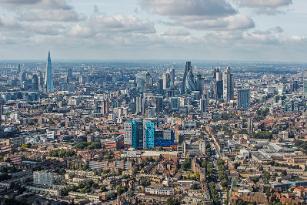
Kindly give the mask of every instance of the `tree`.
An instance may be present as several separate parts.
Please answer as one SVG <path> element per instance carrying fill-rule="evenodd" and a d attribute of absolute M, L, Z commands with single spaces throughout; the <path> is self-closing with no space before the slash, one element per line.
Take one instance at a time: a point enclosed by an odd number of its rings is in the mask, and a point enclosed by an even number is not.
<path fill-rule="evenodd" d="M 178 199 L 170 198 L 168 199 L 166 204 L 169 205 L 180 205 L 180 203 Z"/>
<path fill-rule="evenodd" d="M 184 171 L 186 171 L 190 169 L 191 169 L 191 160 L 189 159 L 187 159 L 183 162 L 182 167 Z"/>
<path fill-rule="evenodd" d="M 21 147 L 22 149 L 26 149 L 31 147 L 31 144 L 27 143 L 29 144 L 22 144 Z"/>
<path fill-rule="evenodd" d="M 107 191 L 107 187 L 104 185 L 103 184 L 100 188 L 101 193 L 102 192 L 106 192 Z"/>
<path fill-rule="evenodd" d="M 125 187 L 119 186 L 118 186 L 116 190 L 117 190 L 117 194 L 120 195 L 125 192 L 127 191 Z"/>
<path fill-rule="evenodd" d="M 151 183 L 149 179 L 147 178 L 142 177 L 140 180 L 140 185 L 145 187 L 150 186 Z"/>
<path fill-rule="evenodd" d="M 281 176 L 287 176 L 287 172 L 288 171 L 284 170 L 281 172 Z"/>
<path fill-rule="evenodd" d="M 254 134 L 254 136 L 255 138 L 260 139 L 272 139 L 272 132 L 268 131 L 261 131 Z"/>
<path fill-rule="evenodd" d="M 269 172 L 265 171 L 263 173 L 263 179 L 265 184 L 269 184 L 269 183 L 271 176 Z"/>
<path fill-rule="evenodd" d="M 57 149 L 55 150 L 53 150 L 49 153 L 51 157 L 58 157 L 62 158 L 67 157 L 71 157 L 75 155 L 75 152 L 73 150 Z"/>
<path fill-rule="evenodd" d="M 213 201 L 213 204 L 218 205 L 220 205 L 221 204 L 219 200 L 220 198 L 218 192 L 217 192 L 215 183 L 211 182 L 209 184 L 209 189 L 210 195 Z"/>

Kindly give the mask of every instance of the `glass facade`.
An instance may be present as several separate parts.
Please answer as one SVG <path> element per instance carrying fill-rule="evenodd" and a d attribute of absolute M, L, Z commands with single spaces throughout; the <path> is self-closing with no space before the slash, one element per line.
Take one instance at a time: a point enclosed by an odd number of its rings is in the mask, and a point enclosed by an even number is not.
<path fill-rule="evenodd" d="M 132 138 L 132 147 L 136 149 L 143 148 L 143 122 L 141 121 L 136 120 L 132 120 L 131 122 Z"/>
<path fill-rule="evenodd" d="M 48 58 L 46 68 L 46 72 L 45 81 L 46 91 L 47 93 L 52 92 L 54 92 L 53 75 L 52 64 L 51 60 L 50 51 L 48 54 Z"/>
<path fill-rule="evenodd" d="M 238 91 L 238 109 L 242 109 L 247 110 L 249 108 L 250 102 L 250 90 L 248 89 L 241 89 L 239 90 Z"/>
<path fill-rule="evenodd" d="M 191 62 L 187 62 L 186 64 L 185 71 L 183 79 L 183 86 L 182 91 L 184 94 L 188 94 L 191 93 L 191 92 L 196 90 L 196 84 L 194 76 L 192 71 L 192 67 Z"/>
<path fill-rule="evenodd" d="M 145 148 L 149 149 L 153 149 L 155 146 L 155 123 L 149 121 L 145 123 L 145 128 L 146 146 Z"/>

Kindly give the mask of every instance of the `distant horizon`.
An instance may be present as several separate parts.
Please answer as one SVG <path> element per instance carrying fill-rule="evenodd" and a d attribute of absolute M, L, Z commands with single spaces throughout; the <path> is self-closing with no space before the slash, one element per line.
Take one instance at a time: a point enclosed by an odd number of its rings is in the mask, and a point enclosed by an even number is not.
<path fill-rule="evenodd" d="M 226 60 L 208 59 L 210 60 L 204 59 L 79 59 L 57 58 L 52 58 L 52 52 L 51 54 L 51 58 L 53 63 L 76 63 L 74 62 L 80 63 L 84 62 L 89 63 L 182 63 L 189 61 L 197 63 L 245 63 L 250 64 L 248 63 L 265 64 L 307 64 L 307 60 L 305 61 L 290 61 L 284 60 L 286 61 L 270 60 Z M 46 59 L 40 59 L 36 58 L 38 59 L 0 59 L 0 63 L 23 63 L 21 62 L 30 63 L 44 63 L 48 60 Z"/>

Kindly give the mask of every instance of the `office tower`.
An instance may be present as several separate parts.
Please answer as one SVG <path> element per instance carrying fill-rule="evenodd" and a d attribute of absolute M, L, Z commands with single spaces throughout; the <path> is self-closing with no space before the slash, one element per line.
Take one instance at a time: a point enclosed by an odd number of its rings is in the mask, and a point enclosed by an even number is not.
<path fill-rule="evenodd" d="M 171 80 L 170 86 L 172 89 L 175 85 L 175 81 L 176 75 L 175 70 L 173 67 L 172 70 L 171 68 L 169 72 L 170 74 L 170 82 Z"/>
<path fill-rule="evenodd" d="M 199 106 L 200 110 L 201 113 L 205 113 L 208 112 L 208 94 L 204 94 L 200 100 Z"/>
<path fill-rule="evenodd" d="M 163 95 L 163 79 L 159 78 L 161 79 L 158 80 L 157 87 L 158 94 Z"/>
<path fill-rule="evenodd" d="M 167 147 L 171 146 L 175 144 L 175 134 L 173 130 L 169 129 L 167 130 L 155 130 L 154 143 L 156 148 L 157 147 Z"/>
<path fill-rule="evenodd" d="M 250 103 L 250 90 L 248 89 L 239 89 L 238 92 L 238 100 L 237 105 L 238 103 L 238 109 L 248 110 Z"/>
<path fill-rule="evenodd" d="M 191 93 L 191 92 L 196 90 L 196 85 L 193 73 L 192 68 L 191 62 L 186 62 L 185 70 L 183 79 L 182 92 L 183 94 L 187 94 Z"/>
<path fill-rule="evenodd" d="M 152 88 L 153 84 L 153 79 L 149 72 L 147 72 L 145 78 L 145 88 L 148 89 Z"/>
<path fill-rule="evenodd" d="M 292 81 L 292 83 L 290 87 L 291 88 L 291 92 L 295 92 L 298 91 L 299 87 L 299 82 L 297 80 L 293 80 L 295 81 Z"/>
<path fill-rule="evenodd" d="M 21 73 L 20 80 L 22 83 L 28 80 L 28 75 L 26 71 L 24 71 Z"/>
<path fill-rule="evenodd" d="M 136 96 L 135 102 L 136 114 L 139 114 L 144 115 L 145 111 L 145 100 L 142 96 L 138 96 L 137 98 Z"/>
<path fill-rule="evenodd" d="M 222 80 L 220 81 L 216 81 L 215 86 L 215 96 L 217 100 L 222 99 L 223 97 L 223 82 Z"/>
<path fill-rule="evenodd" d="M 39 91 L 39 78 L 37 74 L 34 74 L 32 77 L 32 87 L 33 91 Z"/>
<path fill-rule="evenodd" d="M 46 68 L 45 85 L 46 91 L 47 93 L 54 92 L 53 76 L 53 72 L 51 59 L 50 52 L 48 52 L 48 58 Z"/>
<path fill-rule="evenodd" d="M 86 83 L 85 82 L 86 79 L 81 73 L 78 80 L 80 82 L 78 83 L 82 85 Z"/>
<path fill-rule="evenodd" d="M 247 121 L 248 125 L 248 133 L 251 135 L 253 132 L 253 119 L 252 118 L 248 118 L 248 123 Z"/>
<path fill-rule="evenodd" d="M 144 128 L 145 132 L 144 133 L 143 146 L 144 149 L 153 149 L 155 146 L 154 142 L 155 136 L 155 123 L 150 121 L 145 121 L 144 124 Z"/>
<path fill-rule="evenodd" d="M 107 100 L 103 100 L 103 102 L 102 100 L 100 106 L 101 110 L 100 110 L 102 115 L 105 115 L 109 114 L 109 102 Z"/>
<path fill-rule="evenodd" d="M 142 92 L 144 91 L 145 87 L 145 80 L 144 73 L 139 73 L 135 75 L 137 76 L 136 77 L 135 81 L 138 89 Z"/>
<path fill-rule="evenodd" d="M 202 74 L 198 74 L 196 80 L 196 90 L 200 92 L 201 95 L 203 92 L 204 84 L 204 80 L 201 75 Z"/>
<path fill-rule="evenodd" d="M 39 91 L 42 91 L 44 87 L 44 77 L 42 72 L 40 71 L 38 71 L 39 86 Z"/>
<path fill-rule="evenodd" d="M 215 82 L 214 89 L 214 94 L 216 99 L 218 100 L 223 98 L 223 76 L 222 72 L 218 69 L 215 69 L 214 74 L 214 84 Z"/>
<path fill-rule="evenodd" d="M 18 64 L 17 73 L 19 74 L 21 71 L 21 66 L 22 65 Z"/>
<path fill-rule="evenodd" d="M 132 147 L 136 149 L 142 149 L 143 147 L 143 124 L 142 120 L 132 120 L 131 123 L 131 127 Z"/>
<path fill-rule="evenodd" d="M 166 90 L 170 88 L 171 82 L 171 77 L 169 73 L 164 73 L 162 77 L 163 81 L 163 90 Z"/>
<path fill-rule="evenodd" d="M 222 81 L 223 80 L 222 76 L 223 77 L 222 73 L 219 68 L 215 68 L 217 69 L 214 69 L 213 79 L 217 81 Z"/>
<path fill-rule="evenodd" d="M 171 99 L 170 97 L 171 110 L 174 111 L 178 111 L 180 107 L 180 102 L 178 97 L 172 97 Z"/>
<path fill-rule="evenodd" d="M 147 107 L 146 112 L 145 110 L 145 115 L 147 118 L 151 118 L 156 117 L 157 113 L 156 112 L 156 108 L 154 107 Z"/>
<path fill-rule="evenodd" d="M 161 96 L 156 96 L 155 98 L 156 112 L 159 113 L 163 112 L 163 97 Z"/>
<path fill-rule="evenodd" d="M 227 67 L 223 74 L 223 97 L 226 102 L 230 102 L 234 97 L 234 86 L 233 75 L 232 75 L 230 67 Z"/>
<path fill-rule="evenodd" d="M 67 71 L 67 83 L 71 83 L 73 80 L 73 72 L 72 68 L 69 68 Z"/>
<path fill-rule="evenodd" d="M 26 90 L 30 88 L 28 87 L 32 85 L 30 84 L 29 83 L 28 73 L 25 71 L 24 70 L 21 74 L 20 79 L 20 81 L 22 89 L 25 89 Z M 31 81 L 30 82 L 31 84 Z"/>
<path fill-rule="evenodd" d="M 212 73 L 213 77 L 213 81 L 214 80 L 216 79 L 216 75 L 218 68 L 214 68 Z"/>
<path fill-rule="evenodd" d="M 304 73 L 303 82 L 304 80 L 303 84 L 304 82 L 304 97 L 307 98 L 307 70 L 305 70 Z"/>
<path fill-rule="evenodd" d="M 125 123 L 124 124 L 124 144 L 127 145 L 132 145 L 132 124 L 131 122 L 127 122 Z"/>

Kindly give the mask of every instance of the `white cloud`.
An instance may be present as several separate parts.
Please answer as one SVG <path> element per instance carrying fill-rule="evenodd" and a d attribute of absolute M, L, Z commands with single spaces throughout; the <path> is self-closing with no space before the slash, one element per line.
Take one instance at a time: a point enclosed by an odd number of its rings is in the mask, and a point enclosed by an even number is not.
<path fill-rule="evenodd" d="M 20 13 L 18 17 L 20 21 L 57 21 L 62 22 L 79 21 L 85 19 L 85 18 L 73 10 L 65 10 L 61 9 L 51 10 L 47 10 L 33 9 L 30 13 L 25 11 Z"/>
<path fill-rule="evenodd" d="M 306 36 L 300 35 L 291 35 L 294 31 L 285 26 L 286 31 L 276 25 L 283 25 L 283 22 L 275 21 L 275 25 L 270 20 L 260 27 L 274 27 L 267 30 L 262 30 L 255 26 L 254 20 L 249 16 L 258 13 L 275 14 L 285 10 L 281 10 L 293 1 L 279 0 L 273 1 L 251 0 L 247 1 L 242 0 L 139 0 L 142 10 L 136 5 L 138 12 L 118 9 L 125 6 L 126 1 L 122 0 L 123 5 L 119 7 L 117 1 L 110 10 L 96 2 L 97 6 L 94 12 L 91 3 L 81 0 L 76 4 L 71 0 L 0 0 L 0 54 L 5 56 L 7 51 L 13 53 L 17 48 L 28 50 L 29 46 L 37 51 L 32 57 L 36 57 L 41 54 L 40 50 L 54 49 L 65 54 L 62 58 L 76 58 L 81 53 L 83 58 L 99 57 L 103 54 L 108 57 L 124 58 L 128 56 L 134 58 L 196 58 L 246 58 L 251 57 L 264 59 L 271 53 L 279 51 L 281 56 L 297 54 L 301 56 L 306 53 L 307 43 Z M 254 18 L 259 25 L 269 17 L 257 17 Z M 87 5 L 88 11 L 80 6 Z M 242 7 L 248 7 L 253 9 L 242 9 Z"/>
<path fill-rule="evenodd" d="M 169 29 L 161 34 L 163 35 L 161 36 L 189 36 L 190 34 L 191 33 L 186 30 L 182 29 Z"/>
<path fill-rule="evenodd" d="M 293 3 L 292 0 L 231 0 L 240 7 L 244 7 L 251 8 L 255 10 L 257 14 L 271 15 L 284 14 L 285 12 L 282 8 L 289 6 Z"/>
<path fill-rule="evenodd" d="M 0 3 L 6 4 L 17 5 L 28 5 L 35 4 L 41 2 L 41 0 L 0 0 Z"/>
<path fill-rule="evenodd" d="M 64 22 L 73 21 L 78 21 L 84 19 L 81 15 L 74 10 L 74 8 L 67 3 L 66 0 L 0 0 L 0 6 L 15 14 L 18 18 L 18 21 L 60 21 Z"/>
<path fill-rule="evenodd" d="M 169 17 L 171 20 L 170 24 L 178 26 L 182 26 L 190 29 L 201 30 L 240 30 L 249 29 L 254 27 L 254 22 L 251 18 L 244 15 L 240 14 L 233 8 L 231 4 L 224 0 L 143 0 L 141 3 L 142 7 L 147 9 L 156 14 Z"/>
<path fill-rule="evenodd" d="M 235 16 L 230 16 L 221 18 L 213 19 L 192 18 L 184 18 L 186 17 L 181 18 L 178 22 L 180 25 L 180 23 L 185 27 L 197 30 L 243 30 L 253 28 L 255 25 L 252 19 L 246 16 L 242 15 L 233 15 Z"/>
<path fill-rule="evenodd" d="M 260 8 L 276 8 L 284 6 L 288 6 L 288 5 L 292 4 L 292 0 L 233 0 L 241 6 L 243 7 Z"/>
<path fill-rule="evenodd" d="M 215 17 L 228 16 L 237 13 L 235 9 L 227 2 L 224 0 L 142 0 L 141 5 L 145 8 L 157 14 L 167 16 L 194 16 Z"/>
<path fill-rule="evenodd" d="M 150 22 L 141 20 L 141 19 L 134 16 L 118 15 L 109 16 L 105 15 L 96 14 L 83 23 L 74 25 L 70 30 L 69 34 L 73 36 L 85 37 L 96 36 L 102 33 L 111 33 L 114 35 L 125 33 L 129 33 L 150 34 L 156 32 L 154 24 Z"/>
<path fill-rule="evenodd" d="M 23 7 L 32 8 L 51 9 L 60 9 L 69 10 L 73 8 L 68 4 L 66 0 L 0 0 L 0 4 L 1 4 L 4 6 L 9 6 L 10 8 Z"/>
<path fill-rule="evenodd" d="M 99 15 L 95 15 L 90 19 L 90 23 L 92 27 L 98 30 L 104 31 L 107 32 L 124 32 L 145 33 L 154 33 L 155 31 L 154 24 L 150 22 L 144 21 L 137 17 L 129 15 L 115 15 L 111 16 Z"/>

